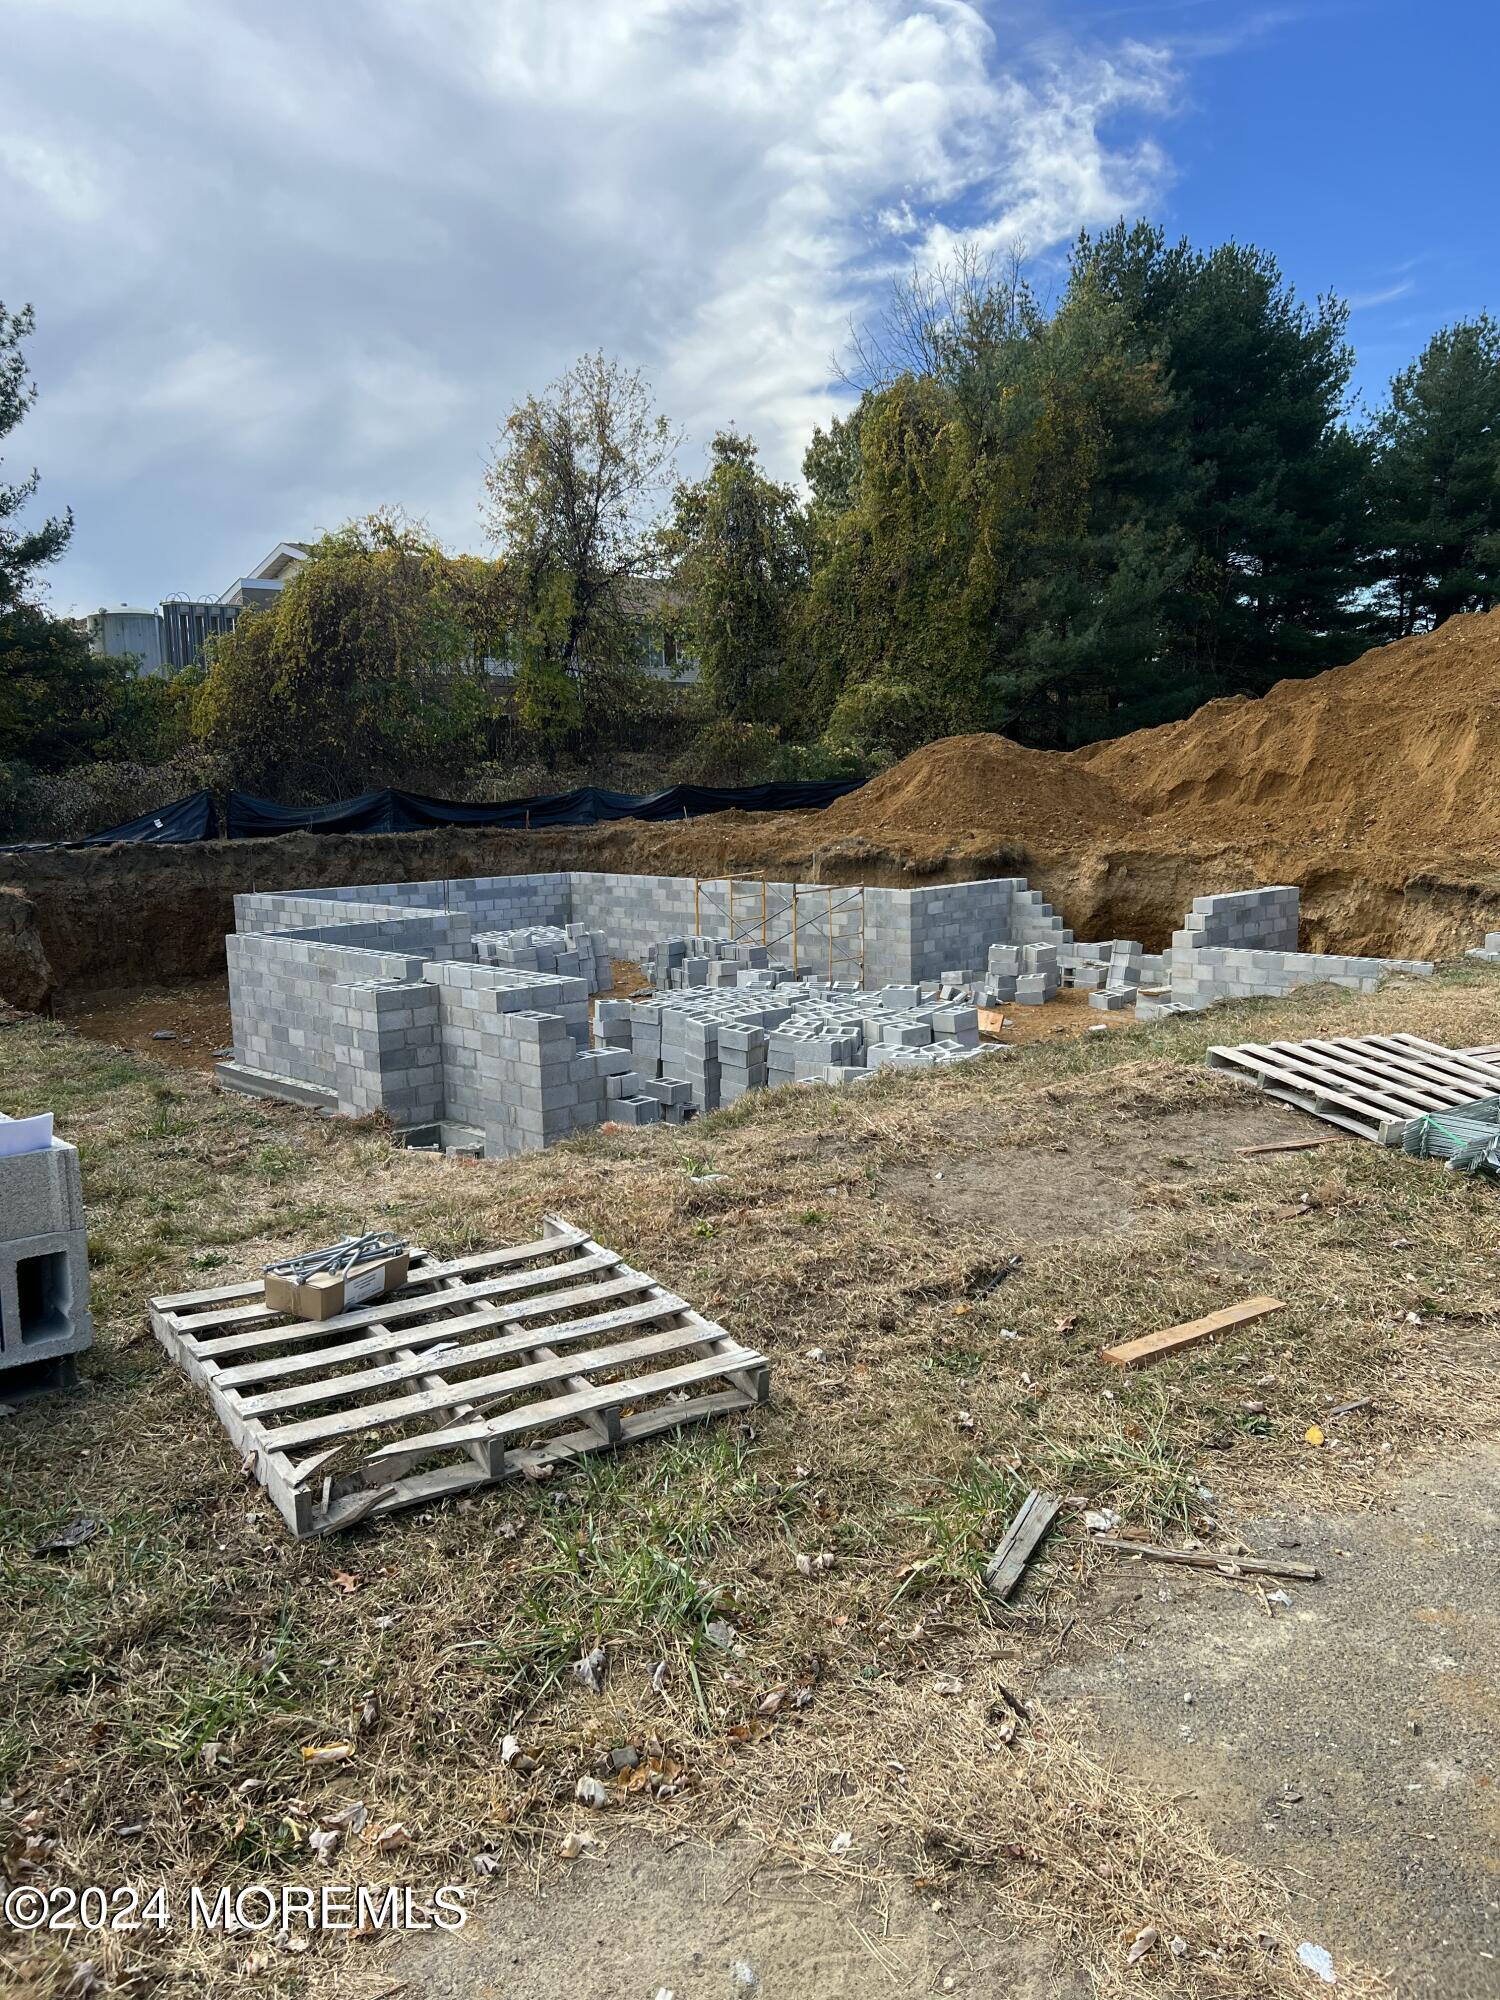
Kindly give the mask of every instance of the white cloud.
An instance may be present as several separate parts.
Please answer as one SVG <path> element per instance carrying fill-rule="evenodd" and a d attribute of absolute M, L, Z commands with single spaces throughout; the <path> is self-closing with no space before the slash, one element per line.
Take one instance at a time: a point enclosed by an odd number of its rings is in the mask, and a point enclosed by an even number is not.
<path fill-rule="evenodd" d="M 44 395 L 23 439 L 56 503 L 73 502 L 80 524 L 59 597 L 151 596 L 166 573 L 215 589 L 265 545 L 383 501 L 400 501 L 459 544 L 477 545 L 481 463 L 507 406 L 595 345 L 641 365 L 697 452 L 720 422 L 749 426 L 778 473 L 795 475 L 808 432 L 837 406 L 830 358 L 890 272 L 969 237 L 1038 251 L 1151 202 L 1169 174 L 1153 129 L 1171 113 L 1175 82 L 1162 52 L 1132 43 L 1082 48 L 1059 37 L 1013 41 L 964 0 L 332 0 L 312 10 L 287 0 L 11 0 L 0 109 L 0 297 L 35 300 L 41 328 L 32 353 Z"/>
<path fill-rule="evenodd" d="M 1373 290 L 1351 292 L 1347 302 L 1352 311 L 1357 311 L 1369 309 L 1394 302 L 1412 294 L 1416 290 L 1415 279 L 1407 278 Z"/>

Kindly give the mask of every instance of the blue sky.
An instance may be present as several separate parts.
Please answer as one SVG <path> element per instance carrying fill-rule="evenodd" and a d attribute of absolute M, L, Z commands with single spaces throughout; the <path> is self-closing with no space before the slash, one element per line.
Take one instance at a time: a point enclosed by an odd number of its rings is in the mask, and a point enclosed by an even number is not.
<path fill-rule="evenodd" d="M 1167 0 L 1167 4 L 1078 6 L 1072 20 L 1099 37 L 1128 35 L 1173 47 L 1183 76 L 1175 114 L 1156 128 L 1171 162 L 1171 180 L 1152 211 L 1174 231 L 1202 242 L 1234 237 L 1271 248 L 1301 293 L 1333 290 L 1350 302 L 1360 391 L 1378 401 L 1389 379 L 1441 324 L 1485 310 L 1500 312 L 1500 122 L 1494 97 L 1500 50 L 1500 9 L 1478 0 L 1309 0 L 1306 5 L 1251 7 Z"/>
<path fill-rule="evenodd" d="M 78 532 L 52 583 L 59 610 L 219 591 L 273 546 L 384 503 L 401 503 L 456 547 L 483 548 L 479 509 L 484 459 L 509 406 L 596 345 L 644 368 L 662 405 L 687 431 L 681 469 L 693 473 L 716 423 L 746 425 L 782 476 L 795 476 L 807 435 L 840 405 L 831 359 L 896 269 L 945 254 L 967 232 L 997 249 L 1023 238 L 1044 281 L 1077 227 L 1143 213 L 1205 244 L 1231 235 L 1269 247 L 1305 294 L 1330 287 L 1351 300 L 1362 387 L 1372 397 L 1439 323 L 1500 304 L 1496 275 L 1496 13 L 1466 0 L 1313 0 L 1287 7 L 1173 0 L 552 0 L 43 0 L 8 0 L 0 94 L 0 300 L 36 305 L 39 407 L 8 443 L 8 471 L 41 466 L 45 504 L 74 506 Z"/>

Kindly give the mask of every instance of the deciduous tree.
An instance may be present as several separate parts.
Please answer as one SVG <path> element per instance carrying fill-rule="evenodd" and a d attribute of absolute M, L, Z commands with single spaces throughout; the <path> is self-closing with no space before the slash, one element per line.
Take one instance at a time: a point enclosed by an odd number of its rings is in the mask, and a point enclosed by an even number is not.
<path fill-rule="evenodd" d="M 781 711 L 786 671 L 792 664 L 795 625 L 810 567 L 807 523 L 794 490 L 767 478 L 759 464 L 753 439 L 725 430 L 712 439 L 709 472 L 697 482 L 679 484 L 661 545 L 675 591 L 674 615 L 682 642 L 698 662 L 704 688 L 718 715 L 733 721 L 774 723 Z"/>
<path fill-rule="evenodd" d="M 650 576 L 656 556 L 655 516 L 670 480 L 677 439 L 641 375 L 599 352 L 582 357 L 541 396 L 530 396 L 511 410 L 485 475 L 487 528 L 501 556 L 512 609 L 512 646 L 518 662 L 518 698 L 542 734 L 568 734 L 591 713 L 603 727 L 640 701 L 641 602 L 632 585 Z"/>

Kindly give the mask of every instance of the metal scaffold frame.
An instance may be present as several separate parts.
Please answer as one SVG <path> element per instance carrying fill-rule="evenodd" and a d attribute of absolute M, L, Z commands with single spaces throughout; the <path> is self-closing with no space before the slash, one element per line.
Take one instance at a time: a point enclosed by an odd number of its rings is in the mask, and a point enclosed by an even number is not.
<path fill-rule="evenodd" d="M 774 884 L 763 878 L 694 878 L 694 928 L 697 936 L 725 936 L 732 942 L 764 945 L 776 961 L 778 946 L 787 947 L 789 967 L 796 976 L 823 971 L 830 982 L 852 977 L 860 988 L 864 986 L 866 947 L 864 888 L 829 885 Z M 837 936 L 836 916 L 851 913 L 843 938 Z M 802 912 L 809 902 L 816 906 L 811 922 Z"/>

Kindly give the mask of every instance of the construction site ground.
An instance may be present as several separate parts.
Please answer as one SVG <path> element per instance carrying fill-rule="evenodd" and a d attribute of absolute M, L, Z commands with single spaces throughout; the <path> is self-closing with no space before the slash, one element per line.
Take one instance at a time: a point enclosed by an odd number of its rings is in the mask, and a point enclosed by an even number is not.
<path fill-rule="evenodd" d="M 684 1129 L 608 1130 L 505 1164 L 402 1151 L 383 1130 L 221 1093 L 205 1075 L 20 1014 L 0 1025 L 0 1099 L 13 1114 L 50 1108 L 82 1153 L 98 1336 L 80 1393 L 23 1404 L 0 1420 L 0 1572 L 10 1613 L 0 1633 L 0 1850 L 62 1883 L 342 1882 L 464 1885 L 475 1913 L 460 1936 L 291 1938 L 187 1930 L 3 1940 L 7 1991 L 285 1993 L 611 1996 L 951 1992 L 1250 2000 L 1322 1990 L 1297 1950 L 1326 1950 L 1341 1994 L 1488 1995 L 1496 1978 L 1495 1606 L 1482 1571 L 1500 1426 L 1500 1274 L 1493 1187 L 1351 1138 L 1307 1152 L 1241 1153 L 1316 1128 L 1204 1067 L 1209 1042 L 1405 1030 L 1457 1047 L 1494 1041 L 1500 973 L 1466 965 L 1359 1000 L 1327 990 L 1097 1035 L 1049 1036 L 1005 1059 L 845 1088 L 781 1089 Z M 771 1358 L 767 1409 L 323 1542 L 293 1543 L 216 1422 L 146 1329 L 148 1296 L 248 1275 L 287 1249 L 380 1225 L 445 1254 L 529 1237 L 546 1210 L 572 1217 Z M 1125 1530 L 1314 1562 L 1325 1580 L 1283 1586 L 1126 1563 L 1095 1545 L 1084 1511 L 1113 1509 Z M 1284 1299 L 1284 1311 L 1134 1375 L 1102 1364 L 1099 1348 L 1256 1294 Z M 985 1597 L 981 1566 L 1030 1486 L 1063 1495 L 1066 1506 L 1009 1610 Z M 68 1553 L 32 1554 L 79 1515 L 98 1525 Z M 600 1692 L 579 1685 L 572 1665 L 597 1644 L 608 1663 Z M 344 1813 L 347 1837 L 326 1866 L 307 1842 Z M 605 1806 L 577 1803 L 578 1779 L 605 1772 Z M 346 1741 L 349 1756 L 309 1764 L 302 1750 Z"/>

